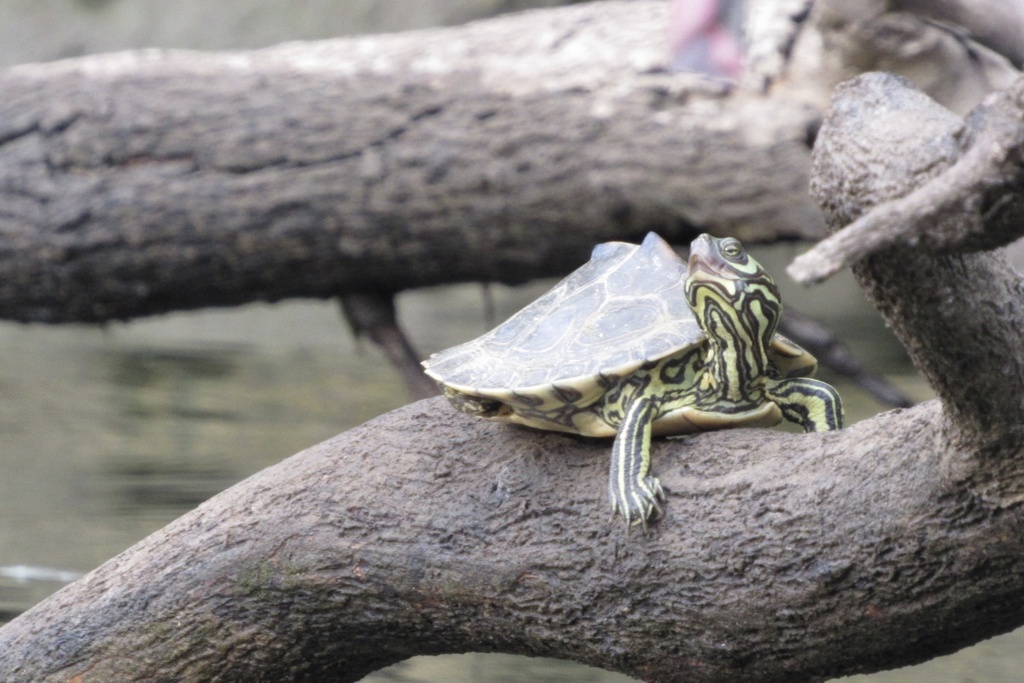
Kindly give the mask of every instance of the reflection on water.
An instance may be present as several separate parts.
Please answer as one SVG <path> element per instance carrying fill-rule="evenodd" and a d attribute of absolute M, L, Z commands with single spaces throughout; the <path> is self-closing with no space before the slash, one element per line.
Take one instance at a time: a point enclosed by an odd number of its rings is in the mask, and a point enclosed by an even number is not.
<path fill-rule="evenodd" d="M 36 567 L 24 565 L 14 565 L 10 566 L 0 566 L 0 625 L 16 616 L 26 607 L 33 594 L 33 588 L 39 594 L 37 599 L 41 599 L 54 590 L 81 577 L 83 573 L 43 567 Z"/>
<path fill-rule="evenodd" d="M 629 683 L 635 680 L 619 674 L 560 660 L 499 654 L 474 654 L 433 657 L 418 657 L 388 668 L 362 679 L 362 683 L 583 683 Z"/>
<path fill-rule="evenodd" d="M 248 307 L 244 309 L 173 316 L 106 328 L 0 325 L 0 452 L 4 461 L 0 484 L 0 567 L 24 566 L 85 573 L 204 500 L 254 472 L 308 446 L 402 404 L 405 398 L 391 371 L 370 347 L 358 354 L 331 303 Z M 0 572 L 0 610 L 7 619 L 55 590 L 60 584 L 36 576 L 18 580 Z"/>
<path fill-rule="evenodd" d="M 403 404 L 406 398 L 396 376 L 372 347 L 358 349 L 338 317 L 335 304 L 307 302 L 175 315 L 105 328 L 0 325 L 0 458 L 0 622 L 8 620 L 53 591 L 72 576 L 86 572 L 231 484 L 312 444 Z M 472 654 L 446 657 L 418 657 L 375 674 L 366 681 L 456 682 L 461 681 L 629 681 L 624 677 L 553 660 Z M 468 286 L 419 292 L 403 298 L 399 307 L 417 345 L 426 353 L 484 332 L 483 304 L 478 288 Z M 859 683 L 913 683 L 982 680 L 992 683 L 1015 681 L 1023 633 L 1016 633 L 921 667 L 850 680 Z M 496 287 L 496 316 L 499 321 L 535 297 L 544 286 L 521 290 Z M 855 388 L 841 387 L 853 421 L 876 412 L 879 407 Z M 899 379 L 919 399 L 928 392 L 911 374 Z M 854 340 L 872 338 L 872 330 L 849 330 Z"/>

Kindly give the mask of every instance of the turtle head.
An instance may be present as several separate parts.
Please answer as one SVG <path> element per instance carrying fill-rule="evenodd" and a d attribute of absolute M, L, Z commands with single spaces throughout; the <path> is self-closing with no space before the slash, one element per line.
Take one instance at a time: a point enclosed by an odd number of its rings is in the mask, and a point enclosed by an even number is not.
<path fill-rule="evenodd" d="M 688 297 L 693 304 L 695 295 L 690 293 L 703 287 L 711 287 L 717 289 L 730 299 L 741 298 L 749 292 L 764 290 L 763 293 L 778 301 L 779 297 L 778 289 L 771 278 L 760 264 L 749 255 L 737 239 L 729 237 L 719 239 L 707 234 L 703 234 L 691 243 L 686 289 Z"/>
<path fill-rule="evenodd" d="M 730 237 L 720 239 L 703 234 L 692 242 L 685 288 L 687 299 L 710 342 L 722 353 L 721 360 L 731 364 L 739 363 L 747 369 L 746 376 L 762 374 L 768 361 L 767 352 L 781 315 L 782 307 L 778 289 L 763 267 L 747 253 L 739 241 Z"/>

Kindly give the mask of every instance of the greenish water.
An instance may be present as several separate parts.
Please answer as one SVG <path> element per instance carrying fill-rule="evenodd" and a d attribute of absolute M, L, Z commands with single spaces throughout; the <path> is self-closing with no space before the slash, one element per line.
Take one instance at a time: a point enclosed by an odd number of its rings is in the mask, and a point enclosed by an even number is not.
<path fill-rule="evenodd" d="M 239 310 L 190 314 L 99 328 L 0 325 L 0 451 L 4 468 L 0 486 L 0 610 L 9 616 L 56 588 L 53 581 L 20 581 L 2 567 L 47 567 L 80 572 L 89 570 L 224 488 L 292 453 L 405 402 L 389 367 L 373 356 L 373 348 L 358 356 L 331 304 L 300 304 L 278 307 L 254 306 Z"/>
<path fill-rule="evenodd" d="M 181 314 L 103 328 L 0 325 L 0 452 L 4 461 L 0 487 L 0 621 L 12 617 L 78 574 L 88 571 L 234 482 L 299 450 L 406 402 L 395 375 L 372 346 L 358 348 L 330 303 L 308 302 Z M 416 658 L 373 675 L 366 681 L 595 681 L 601 683 L 630 679 L 564 662 L 497 655 L 470 655 Z M 402 298 L 399 309 L 416 342 L 425 352 L 474 336 L 485 329 L 480 288 L 470 286 L 423 291 Z M 1018 682 L 1023 632 L 1017 632 L 919 667 L 850 680 L 859 683 Z M 871 344 L 889 369 L 899 369 L 898 351 L 875 339 L 878 324 L 856 312 L 842 314 L 855 347 Z M 537 286 L 520 290 L 495 289 L 497 316 L 503 318 L 541 291 Z M 855 388 L 842 388 L 853 420 L 873 414 L 879 407 Z M 895 378 L 918 398 L 927 398 L 928 390 L 905 367 Z"/>

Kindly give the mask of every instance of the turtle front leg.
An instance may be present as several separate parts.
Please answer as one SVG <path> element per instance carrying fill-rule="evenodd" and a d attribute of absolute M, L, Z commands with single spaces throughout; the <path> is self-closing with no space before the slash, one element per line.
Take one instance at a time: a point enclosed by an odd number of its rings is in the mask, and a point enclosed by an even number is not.
<path fill-rule="evenodd" d="M 807 432 L 817 432 L 841 429 L 843 425 L 843 410 L 841 398 L 836 390 L 827 383 L 809 378 L 793 378 L 784 380 L 770 381 L 767 386 L 769 398 L 779 406 L 785 419 L 800 425 Z"/>
<path fill-rule="evenodd" d="M 648 475 L 650 467 L 650 446 L 653 420 L 655 416 L 655 404 L 652 398 L 639 398 L 629 403 L 613 444 L 609 480 L 609 495 L 613 513 L 617 513 L 626 521 L 627 525 L 644 524 L 652 517 L 660 516 L 662 512 L 659 501 L 664 499 L 664 492 L 657 478 Z"/>

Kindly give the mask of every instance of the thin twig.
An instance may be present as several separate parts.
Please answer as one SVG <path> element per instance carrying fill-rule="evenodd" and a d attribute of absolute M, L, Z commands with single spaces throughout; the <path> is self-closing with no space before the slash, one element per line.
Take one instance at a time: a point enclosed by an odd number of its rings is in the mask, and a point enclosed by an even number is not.
<path fill-rule="evenodd" d="M 1024 172 L 1024 112 L 1021 107 L 1024 96 L 1024 76 L 1010 88 L 990 97 L 979 112 L 980 129 L 973 144 L 955 164 L 908 195 L 879 205 L 855 221 L 795 259 L 787 269 L 788 274 L 803 285 L 820 282 L 862 258 L 898 242 L 918 242 L 925 236 L 930 244 L 948 247 L 969 237 L 972 231 L 944 234 L 938 233 L 936 218 L 954 209 L 978 201 L 987 190 L 1012 182 Z M 1024 225 L 1020 225 L 1017 234 L 1006 234 L 1006 243 L 1024 233 Z"/>

